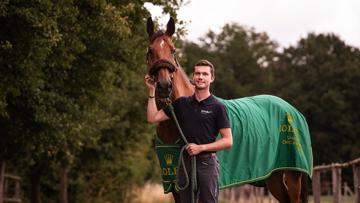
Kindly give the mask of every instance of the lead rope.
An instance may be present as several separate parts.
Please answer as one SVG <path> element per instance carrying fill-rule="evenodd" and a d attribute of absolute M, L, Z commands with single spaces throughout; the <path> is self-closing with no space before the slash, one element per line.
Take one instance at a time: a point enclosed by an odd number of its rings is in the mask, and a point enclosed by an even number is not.
<path fill-rule="evenodd" d="M 169 107 L 172 115 L 174 119 L 176 125 L 185 144 L 181 149 L 179 157 L 179 160 L 181 160 L 178 164 L 176 173 L 179 174 L 179 172 L 181 164 L 183 165 L 183 168 L 185 176 L 185 184 L 183 187 L 179 186 L 177 180 L 174 187 L 179 190 L 185 190 L 189 185 L 189 179 L 187 171 L 185 166 L 185 162 L 183 156 L 184 151 L 188 145 L 189 144 L 185 136 L 184 135 L 182 130 L 179 124 L 172 105 L 170 102 Z M 191 203 L 195 203 L 195 191 L 197 191 L 196 169 L 196 155 L 192 155 L 191 158 L 192 173 L 191 182 Z"/>

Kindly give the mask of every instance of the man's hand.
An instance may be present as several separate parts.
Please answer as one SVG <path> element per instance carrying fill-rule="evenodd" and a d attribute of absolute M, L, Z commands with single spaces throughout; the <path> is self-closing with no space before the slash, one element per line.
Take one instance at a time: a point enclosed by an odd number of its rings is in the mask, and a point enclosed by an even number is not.
<path fill-rule="evenodd" d="M 150 91 L 154 91 L 155 89 L 155 83 L 152 77 L 147 74 L 146 76 L 145 74 L 144 80 L 146 85 Z"/>
<path fill-rule="evenodd" d="M 196 155 L 202 152 L 203 150 L 204 152 L 204 147 L 202 145 L 198 145 L 193 143 L 190 143 L 186 148 L 187 151 L 189 155 L 194 156 L 192 155 Z"/>
<path fill-rule="evenodd" d="M 217 151 L 230 148 L 231 147 L 233 143 L 232 139 L 232 135 L 231 128 L 222 128 L 224 129 L 220 129 L 221 138 L 212 143 L 204 144 L 199 145 L 192 143 L 189 144 L 186 149 L 189 155 L 196 155 L 204 151 L 216 152 Z"/>

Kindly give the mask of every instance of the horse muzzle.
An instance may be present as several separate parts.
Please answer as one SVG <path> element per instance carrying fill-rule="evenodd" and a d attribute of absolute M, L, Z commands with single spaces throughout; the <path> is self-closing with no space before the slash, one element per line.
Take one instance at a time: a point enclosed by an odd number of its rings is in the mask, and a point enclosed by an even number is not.
<path fill-rule="evenodd" d="M 156 97 L 160 99 L 168 99 L 170 96 L 172 92 L 172 77 L 163 77 L 157 76 L 160 69 L 166 69 L 169 71 L 170 75 L 174 72 L 176 71 L 176 66 L 169 61 L 168 60 L 160 59 L 150 66 L 149 72 L 148 74 L 153 77 L 158 79 L 155 84 L 156 84 Z"/>
<path fill-rule="evenodd" d="M 164 80 L 160 80 L 155 83 L 156 85 L 156 96 L 159 98 L 164 98 L 162 99 L 169 98 L 172 92 L 172 82 L 170 81 Z"/>

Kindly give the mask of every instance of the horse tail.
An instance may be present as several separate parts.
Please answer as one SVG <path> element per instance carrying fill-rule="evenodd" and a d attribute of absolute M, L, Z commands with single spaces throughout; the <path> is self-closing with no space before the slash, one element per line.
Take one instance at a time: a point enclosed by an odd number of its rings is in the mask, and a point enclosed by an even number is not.
<path fill-rule="evenodd" d="M 302 173 L 301 184 L 301 192 L 300 196 L 301 200 L 302 203 L 307 203 L 308 201 L 308 179 L 309 179 L 307 174 L 306 173 Z"/>

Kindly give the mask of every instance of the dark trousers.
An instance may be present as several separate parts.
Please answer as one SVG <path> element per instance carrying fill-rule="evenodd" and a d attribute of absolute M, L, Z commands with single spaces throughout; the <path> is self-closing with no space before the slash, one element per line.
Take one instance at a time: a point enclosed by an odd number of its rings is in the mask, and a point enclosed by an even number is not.
<path fill-rule="evenodd" d="M 201 154 L 196 157 L 197 185 L 197 191 L 195 192 L 195 196 L 196 200 L 200 199 L 202 203 L 217 203 L 218 196 L 219 190 L 218 184 L 219 170 L 219 165 L 215 153 L 208 153 L 206 154 Z M 192 175 L 191 172 L 191 157 L 185 155 L 184 158 L 186 167 L 189 177 L 189 187 L 182 191 L 179 191 L 181 203 L 191 203 L 191 179 Z M 182 166 L 178 175 L 179 186 L 185 185 L 185 177 L 184 172 Z"/>

